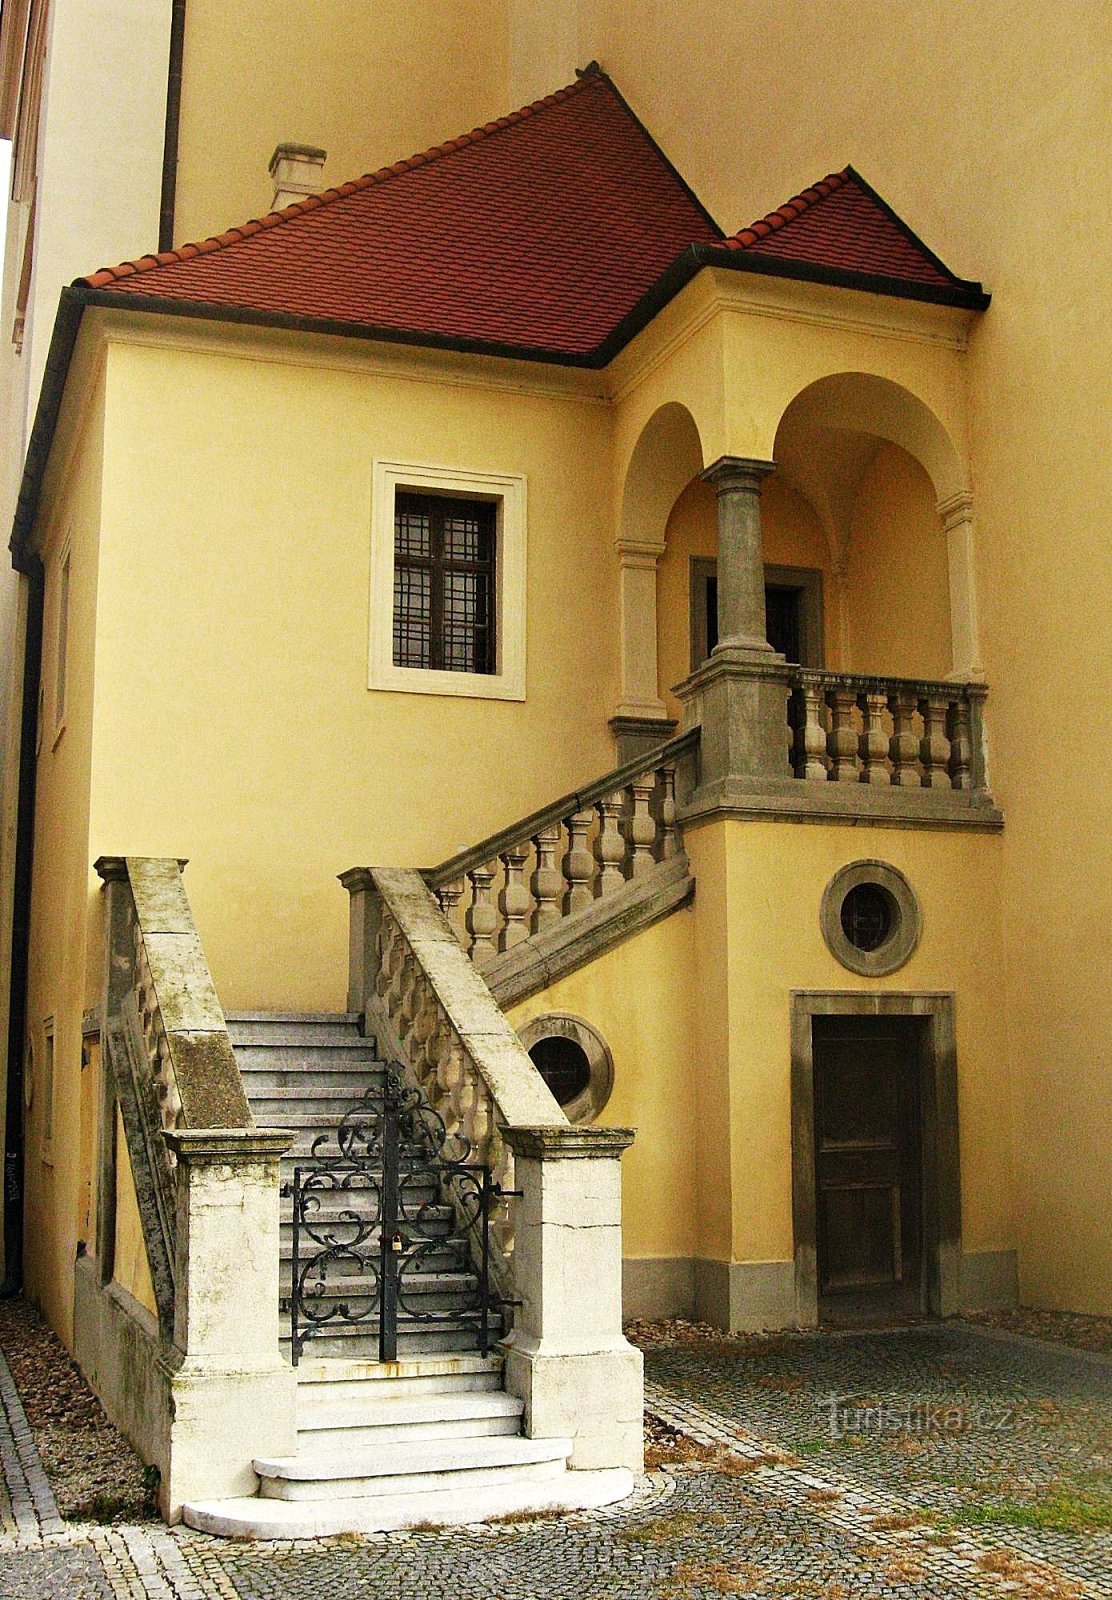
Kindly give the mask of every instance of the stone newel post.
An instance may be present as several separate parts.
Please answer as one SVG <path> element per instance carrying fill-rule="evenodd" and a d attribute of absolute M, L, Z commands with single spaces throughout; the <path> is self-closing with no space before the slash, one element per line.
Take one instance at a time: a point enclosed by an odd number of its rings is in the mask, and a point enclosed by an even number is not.
<path fill-rule="evenodd" d="M 507 1347 L 506 1386 L 526 1401 L 526 1431 L 530 1437 L 571 1437 L 573 1469 L 624 1467 L 638 1473 L 642 1468 L 643 1363 L 641 1353 L 623 1338 L 621 1318 L 621 1219 L 620 1156 L 634 1138 L 631 1130 L 590 1127 L 507 1127 L 503 1133 L 515 1156 L 515 1182 L 522 1192 L 515 1215 L 514 1287 L 522 1302 Z"/>
<path fill-rule="evenodd" d="M 239 1130 L 180 1129 L 163 1134 L 177 1160 L 174 1345 L 183 1358 L 173 1380 L 174 1439 L 169 1482 L 162 1485 L 166 1513 L 173 1516 L 184 1500 L 253 1495 L 258 1484 L 250 1464 L 254 1457 L 292 1454 L 296 1447 L 294 1372 L 279 1353 L 279 1159 L 293 1137 L 284 1131 L 251 1128 Z"/>

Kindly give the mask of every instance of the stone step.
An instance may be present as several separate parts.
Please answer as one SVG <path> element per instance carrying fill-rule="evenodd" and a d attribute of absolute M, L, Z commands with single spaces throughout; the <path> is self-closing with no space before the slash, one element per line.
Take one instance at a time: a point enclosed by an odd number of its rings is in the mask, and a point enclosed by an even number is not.
<path fill-rule="evenodd" d="M 432 1394 L 488 1392 L 502 1388 L 504 1360 L 499 1351 L 482 1358 L 476 1351 L 419 1358 L 408 1358 L 385 1364 L 372 1360 L 321 1358 L 306 1352 L 296 1370 L 299 1408 L 304 1395 L 306 1404 L 361 1403 L 364 1397 L 386 1393 L 403 1398 Z"/>
<path fill-rule="evenodd" d="M 352 1094 L 354 1098 L 362 1095 L 370 1088 L 381 1090 L 383 1067 L 375 1056 L 365 1060 L 354 1054 L 350 1057 L 342 1057 L 331 1066 L 325 1066 L 318 1061 L 314 1069 L 311 1056 L 308 1064 L 296 1061 L 284 1066 L 281 1062 L 244 1062 L 237 1056 L 246 1092 L 251 1096 L 271 1098 L 281 1095 L 290 1095 L 295 1099 Z"/>
<path fill-rule="evenodd" d="M 388 1444 L 436 1439 L 519 1435 L 525 1402 L 502 1391 L 472 1393 L 441 1391 L 415 1397 L 397 1395 L 391 1385 L 364 1383 L 363 1392 L 351 1399 L 339 1400 L 299 1388 L 297 1424 L 299 1454 L 348 1445 L 369 1449 Z"/>
<path fill-rule="evenodd" d="M 397 1339 L 398 1357 L 402 1360 L 438 1355 L 449 1356 L 477 1353 L 478 1337 L 476 1324 L 458 1319 L 446 1322 L 423 1322 L 413 1319 L 399 1320 Z M 338 1357 L 367 1362 L 377 1361 L 379 1344 L 377 1318 L 370 1317 L 355 1323 L 333 1322 L 307 1340 L 303 1348 L 302 1360 L 311 1355 L 319 1358 Z M 290 1349 L 290 1326 L 288 1314 L 279 1313 L 279 1344 L 285 1353 Z M 493 1346 L 501 1336 L 501 1319 L 493 1313 L 490 1319 L 490 1341 Z"/>
<path fill-rule="evenodd" d="M 323 1125 L 334 1125 L 352 1107 L 361 1101 L 368 1087 L 372 1087 L 371 1075 L 358 1072 L 347 1074 L 330 1072 L 317 1074 L 291 1073 L 265 1074 L 265 1083 L 257 1081 L 263 1074 L 242 1074 L 244 1088 L 257 1121 L 262 1113 L 272 1122 L 284 1107 L 319 1116 Z"/>
<path fill-rule="evenodd" d="M 571 1439 L 529 1439 L 518 1436 L 493 1437 L 396 1443 L 380 1448 L 345 1446 L 284 1457 L 255 1459 L 253 1466 L 260 1479 L 260 1497 L 269 1499 L 310 1500 L 424 1492 L 432 1488 L 483 1487 L 511 1473 L 516 1481 L 537 1482 L 563 1474 L 572 1448 Z"/>
<path fill-rule="evenodd" d="M 452 1207 L 443 1203 L 424 1203 L 420 1210 L 421 1230 L 441 1241 L 451 1229 L 455 1219 Z M 338 1223 L 341 1219 L 341 1212 L 346 1209 L 355 1210 L 361 1217 L 369 1214 L 368 1208 L 352 1204 L 349 1197 L 326 1198 L 322 1196 L 320 1207 L 313 1212 L 314 1225 L 325 1223 Z M 292 1194 L 282 1195 L 280 1224 L 287 1234 L 292 1235 Z M 407 1207 L 407 1211 L 413 1212 L 414 1207 Z M 376 1228 L 371 1237 L 378 1236 Z"/>
<path fill-rule="evenodd" d="M 477 1275 L 461 1272 L 430 1273 L 407 1274 L 399 1288 L 399 1304 L 402 1315 L 408 1309 L 425 1316 L 431 1313 L 469 1313 L 474 1309 L 478 1284 Z M 336 1301 L 345 1301 L 357 1309 L 367 1300 L 377 1301 L 379 1294 L 377 1280 L 373 1274 L 330 1276 L 322 1293 L 313 1297 L 313 1305 L 326 1306 Z M 372 1319 L 376 1328 L 378 1319 Z"/>
<path fill-rule="evenodd" d="M 384 1064 L 378 1055 L 373 1041 L 356 1036 L 346 1039 L 335 1039 L 318 1042 L 305 1041 L 238 1044 L 233 1040 L 233 1049 L 241 1071 L 249 1077 L 258 1071 L 282 1071 L 314 1073 L 324 1070 L 350 1071 L 360 1069 L 381 1074 Z"/>
<path fill-rule="evenodd" d="M 501 1517 L 548 1513 L 554 1515 L 604 1506 L 624 1499 L 634 1490 L 632 1473 L 621 1468 L 591 1471 L 566 1471 L 558 1477 L 537 1484 L 502 1480 L 484 1488 L 468 1486 L 421 1493 L 395 1494 L 326 1501 L 290 1501 L 257 1497 L 187 1503 L 182 1513 L 186 1525 L 202 1532 L 230 1538 L 288 1540 L 395 1531 L 420 1526 L 444 1527 L 461 1526 Z"/>
<path fill-rule="evenodd" d="M 356 1013 L 299 1013 L 227 1012 L 225 1018 L 228 1033 L 233 1043 L 267 1043 L 287 1040 L 293 1043 L 311 1042 L 317 1039 L 327 1043 L 335 1039 L 363 1038 L 360 1032 L 362 1018 Z"/>

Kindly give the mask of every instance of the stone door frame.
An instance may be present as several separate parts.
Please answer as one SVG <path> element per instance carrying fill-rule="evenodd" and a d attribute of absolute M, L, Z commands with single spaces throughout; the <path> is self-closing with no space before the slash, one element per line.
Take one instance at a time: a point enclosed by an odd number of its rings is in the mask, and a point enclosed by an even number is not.
<path fill-rule="evenodd" d="M 953 994 L 840 991 L 794 991 L 791 997 L 792 1192 L 796 1315 L 800 1326 L 818 1325 L 813 1022 L 815 1016 L 918 1017 L 926 1020 L 920 1066 L 922 1139 L 923 1247 L 926 1270 L 926 1305 L 931 1314 L 945 1316 L 959 1312 L 961 1300 L 961 1206 L 958 1098 Z"/>

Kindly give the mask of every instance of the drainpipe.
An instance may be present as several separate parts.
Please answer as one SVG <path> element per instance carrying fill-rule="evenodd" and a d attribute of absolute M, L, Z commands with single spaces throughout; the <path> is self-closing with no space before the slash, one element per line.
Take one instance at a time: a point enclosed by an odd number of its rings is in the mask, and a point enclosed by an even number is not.
<path fill-rule="evenodd" d="M 22 1286 L 24 1174 L 23 1070 L 27 1019 L 27 985 L 29 964 L 39 697 L 42 659 L 44 568 L 38 556 L 30 556 L 25 569 L 29 583 L 22 693 L 17 819 L 13 881 L 13 908 L 7 1056 L 6 1134 L 4 1169 L 4 1222 L 5 1275 L 0 1290 L 6 1296 L 18 1294 Z"/>
<path fill-rule="evenodd" d="M 160 252 L 172 250 L 174 243 L 176 188 L 186 12 L 186 0 L 173 0 L 172 6 L 163 161 L 160 207 L 158 248 Z"/>

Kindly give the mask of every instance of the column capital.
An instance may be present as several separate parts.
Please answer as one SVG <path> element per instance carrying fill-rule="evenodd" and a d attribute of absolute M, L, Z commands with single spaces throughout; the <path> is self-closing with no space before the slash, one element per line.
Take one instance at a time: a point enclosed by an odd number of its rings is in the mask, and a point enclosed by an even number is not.
<path fill-rule="evenodd" d="M 775 462 L 754 458 L 721 456 L 700 474 L 702 480 L 712 485 L 718 495 L 733 492 L 744 492 L 759 494 L 764 479 L 775 470 Z"/>
<path fill-rule="evenodd" d="M 961 490 L 937 502 L 937 510 L 947 531 L 954 527 L 971 520 L 973 507 L 973 496 L 970 490 Z"/>
<path fill-rule="evenodd" d="M 545 1160 L 583 1159 L 617 1159 L 635 1141 L 634 1129 L 576 1125 L 558 1126 L 507 1126 L 501 1129 L 504 1140 L 518 1157 Z"/>

